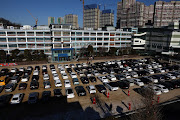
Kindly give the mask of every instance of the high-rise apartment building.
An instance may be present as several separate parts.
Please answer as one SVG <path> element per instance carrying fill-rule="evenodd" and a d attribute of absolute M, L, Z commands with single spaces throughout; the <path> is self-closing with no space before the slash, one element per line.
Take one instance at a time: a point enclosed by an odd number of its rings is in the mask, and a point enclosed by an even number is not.
<path fill-rule="evenodd" d="M 100 27 L 105 27 L 105 25 L 113 25 L 114 23 L 114 11 L 110 9 L 106 9 L 108 10 L 104 10 L 101 12 L 100 19 Z"/>
<path fill-rule="evenodd" d="M 83 27 L 85 28 L 89 28 L 98 29 L 100 26 L 100 12 L 99 5 L 95 4 L 90 4 L 92 5 L 85 5 L 84 8 L 84 16 L 83 20 L 84 18 L 84 23 Z"/>
<path fill-rule="evenodd" d="M 148 22 L 148 20 L 152 20 L 154 7 L 153 5 L 148 6 L 147 7 L 144 3 L 136 1 L 137 0 L 123 0 L 120 2 L 118 2 L 117 7 L 117 27 L 119 28 L 132 27 L 136 26 L 137 27 L 142 27 L 146 25 L 144 24 Z"/>
<path fill-rule="evenodd" d="M 156 2 L 155 3 L 154 18 L 154 27 L 168 26 L 169 23 L 174 22 L 179 19 L 180 19 L 180 1 L 176 1 L 166 2 L 162 1 L 158 1 Z"/>
<path fill-rule="evenodd" d="M 67 15 L 65 15 L 64 19 L 64 23 L 67 24 L 71 24 L 73 29 L 77 29 L 79 27 L 78 22 L 78 16 L 77 15 L 69 14 Z"/>
<path fill-rule="evenodd" d="M 48 25 L 53 24 L 55 24 L 55 18 L 53 17 L 48 17 Z"/>
<path fill-rule="evenodd" d="M 60 24 L 64 24 L 64 20 L 63 17 L 58 17 L 57 19 L 57 23 Z"/>

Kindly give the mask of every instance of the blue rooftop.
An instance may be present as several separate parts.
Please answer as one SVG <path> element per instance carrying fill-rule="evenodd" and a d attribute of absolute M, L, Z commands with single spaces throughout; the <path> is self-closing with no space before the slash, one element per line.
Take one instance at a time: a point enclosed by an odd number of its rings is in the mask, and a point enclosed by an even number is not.
<path fill-rule="evenodd" d="M 85 10 L 89 9 L 93 9 L 100 8 L 100 6 L 96 4 L 91 4 L 89 5 L 85 5 L 84 8 Z"/>
<path fill-rule="evenodd" d="M 110 13 L 114 14 L 114 10 L 108 9 L 104 10 L 103 9 L 102 14 Z"/>

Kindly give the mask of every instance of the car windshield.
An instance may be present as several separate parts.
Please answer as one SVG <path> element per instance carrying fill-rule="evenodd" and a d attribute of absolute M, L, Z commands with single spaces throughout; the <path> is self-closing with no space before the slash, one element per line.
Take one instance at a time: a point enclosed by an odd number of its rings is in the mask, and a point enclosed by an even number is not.
<path fill-rule="evenodd" d="M 12 99 L 14 100 L 18 100 L 18 97 L 14 98 Z"/>
<path fill-rule="evenodd" d="M 34 100 L 36 98 L 34 97 L 29 97 L 29 100 Z"/>
<path fill-rule="evenodd" d="M 72 89 L 68 89 L 68 94 L 69 94 L 73 93 Z"/>
<path fill-rule="evenodd" d="M 164 86 L 163 89 L 166 89 Z"/>

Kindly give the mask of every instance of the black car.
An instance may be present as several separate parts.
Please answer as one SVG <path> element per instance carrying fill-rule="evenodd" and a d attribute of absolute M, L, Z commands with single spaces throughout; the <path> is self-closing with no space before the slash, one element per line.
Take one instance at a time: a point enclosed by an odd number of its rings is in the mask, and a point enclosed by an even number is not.
<path fill-rule="evenodd" d="M 32 81 L 30 84 L 30 88 L 31 90 L 36 89 L 40 88 L 39 87 L 39 82 L 35 81 Z"/>
<path fill-rule="evenodd" d="M 80 96 L 86 96 L 86 92 L 83 86 L 76 86 L 75 89 L 79 97 Z"/>
<path fill-rule="evenodd" d="M 33 67 L 32 66 L 28 66 L 27 69 L 27 70 L 32 71 L 33 69 Z"/>
<path fill-rule="evenodd" d="M 14 76 L 10 78 L 10 81 L 13 83 L 18 83 L 19 82 L 21 78 L 18 76 Z"/>
<path fill-rule="evenodd" d="M 81 77 L 80 80 L 81 80 L 83 84 L 88 84 L 89 82 L 88 78 L 86 77 Z"/>
<path fill-rule="evenodd" d="M 0 94 L 2 92 L 5 86 L 0 86 Z"/>
<path fill-rule="evenodd" d="M 24 73 L 24 75 L 30 75 L 32 71 L 30 70 L 25 70 Z"/>
<path fill-rule="evenodd" d="M 121 89 L 129 89 L 130 83 L 128 81 L 124 80 L 122 81 L 117 81 L 118 84 Z"/>
<path fill-rule="evenodd" d="M 42 101 L 44 102 L 48 101 L 51 96 L 51 91 L 43 91 L 42 94 Z"/>
<path fill-rule="evenodd" d="M 152 82 L 149 78 L 145 76 L 146 77 L 141 77 L 140 79 L 143 83 L 148 84 Z"/>
<path fill-rule="evenodd" d="M 160 82 L 161 85 L 163 85 L 170 90 L 172 90 L 176 87 L 172 85 L 174 84 L 167 82 Z"/>
<path fill-rule="evenodd" d="M 55 69 L 55 68 L 54 64 L 50 64 L 50 69 Z"/>
<path fill-rule="evenodd" d="M 5 68 L 4 67 L 1 71 L 1 75 L 6 75 L 9 71 L 9 69 Z"/>
<path fill-rule="evenodd" d="M 10 83 L 6 85 L 5 88 L 5 92 L 10 92 L 14 91 L 17 85 L 18 84 L 12 83 Z"/>
<path fill-rule="evenodd" d="M 102 93 L 106 92 L 106 87 L 105 89 L 104 85 L 100 84 L 96 85 L 95 86 L 100 93 Z"/>
<path fill-rule="evenodd" d="M 15 73 L 9 72 L 7 74 L 6 72 L 6 77 L 12 77 L 14 74 Z"/>
<path fill-rule="evenodd" d="M 37 92 L 33 92 L 29 94 L 28 103 L 29 104 L 34 104 L 38 102 L 39 93 Z"/>
<path fill-rule="evenodd" d="M 39 76 L 37 75 L 33 75 L 31 80 L 34 81 L 38 81 L 39 80 Z"/>
<path fill-rule="evenodd" d="M 125 76 L 120 74 L 116 74 L 115 77 L 119 80 L 123 80 L 127 78 Z"/>
<path fill-rule="evenodd" d="M 175 88 L 180 88 L 180 80 L 171 80 L 173 81 L 168 81 L 172 83 Z"/>
<path fill-rule="evenodd" d="M 47 69 L 43 69 L 42 72 L 43 75 L 48 73 Z"/>
<path fill-rule="evenodd" d="M 21 71 L 17 71 L 16 74 L 16 76 L 22 76 L 23 74 L 23 72 Z"/>
<path fill-rule="evenodd" d="M 54 96 L 57 97 L 62 97 L 63 96 L 61 90 L 62 89 L 54 89 Z"/>
<path fill-rule="evenodd" d="M 70 73 L 72 72 L 72 69 L 71 68 L 67 68 L 67 72 Z"/>
<path fill-rule="evenodd" d="M 9 104 L 10 99 L 12 98 L 13 94 L 7 94 L 0 96 L 0 107 L 2 107 Z"/>
<path fill-rule="evenodd" d="M 20 83 L 19 86 L 19 90 L 25 90 L 27 87 L 27 83 Z"/>
<path fill-rule="evenodd" d="M 94 76 L 90 76 L 89 79 L 91 82 L 96 82 L 97 81 L 95 77 Z"/>
<path fill-rule="evenodd" d="M 40 66 L 35 66 L 35 70 L 39 70 L 38 71 L 40 70 Z"/>

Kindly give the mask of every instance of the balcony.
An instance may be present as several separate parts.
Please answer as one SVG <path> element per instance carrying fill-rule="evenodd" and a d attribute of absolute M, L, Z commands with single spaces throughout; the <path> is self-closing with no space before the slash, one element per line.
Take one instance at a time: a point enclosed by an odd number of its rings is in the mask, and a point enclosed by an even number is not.
<path fill-rule="evenodd" d="M 34 34 L 27 34 L 27 36 L 34 36 Z"/>

